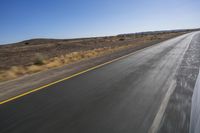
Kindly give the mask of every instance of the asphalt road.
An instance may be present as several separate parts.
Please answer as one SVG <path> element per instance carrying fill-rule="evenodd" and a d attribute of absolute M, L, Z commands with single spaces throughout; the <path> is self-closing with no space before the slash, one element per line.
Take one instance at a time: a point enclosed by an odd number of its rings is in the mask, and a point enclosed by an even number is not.
<path fill-rule="evenodd" d="M 158 116 L 162 116 L 165 106 L 170 98 L 170 94 L 175 89 L 176 81 L 175 75 L 179 69 L 179 67 L 184 59 L 183 58 L 189 47 L 194 41 L 193 39 L 199 39 L 199 37 L 193 38 L 200 33 L 190 33 L 161 43 L 137 52 L 125 58 L 75 77 L 30 94 L 10 102 L 0 105 L 0 133 L 82 133 L 147 133 L 149 130 L 154 131 L 158 127 L 161 120 Z"/>

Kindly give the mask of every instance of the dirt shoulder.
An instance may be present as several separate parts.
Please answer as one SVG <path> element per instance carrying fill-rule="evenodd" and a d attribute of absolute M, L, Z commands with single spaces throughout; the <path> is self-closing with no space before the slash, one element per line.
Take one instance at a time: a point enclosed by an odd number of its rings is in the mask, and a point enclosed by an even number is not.
<path fill-rule="evenodd" d="M 68 64 L 63 63 L 62 65 L 54 67 L 49 69 L 45 69 L 36 73 L 32 73 L 20 76 L 20 77 L 13 80 L 11 80 L 0 83 L 0 101 L 2 101 L 18 95 L 23 93 L 56 81 L 69 76 L 73 74 L 87 69 L 92 67 L 106 62 L 128 54 L 136 51 L 153 45 L 173 37 L 183 34 L 184 33 L 179 33 L 177 34 L 170 34 L 169 36 L 165 36 L 165 38 L 152 40 L 139 43 L 134 42 L 129 40 L 129 42 L 123 42 L 123 46 L 116 46 L 111 49 L 103 49 L 103 50 L 108 52 L 102 52 L 100 51 L 96 56 L 92 56 L 88 58 L 78 58 L 78 62 L 76 59 L 75 61 Z"/>
<path fill-rule="evenodd" d="M 24 76 L 54 68 L 75 63 L 84 60 L 105 55 L 111 53 L 132 47 L 142 46 L 146 44 L 158 42 L 181 34 L 186 33 L 186 31 L 182 32 L 160 32 L 131 34 L 114 36 L 108 37 L 90 38 L 80 39 L 62 40 L 42 39 L 36 39 L 25 41 L 18 43 L 10 45 L 0 46 L 0 82 L 2 82 L 18 78 Z"/>

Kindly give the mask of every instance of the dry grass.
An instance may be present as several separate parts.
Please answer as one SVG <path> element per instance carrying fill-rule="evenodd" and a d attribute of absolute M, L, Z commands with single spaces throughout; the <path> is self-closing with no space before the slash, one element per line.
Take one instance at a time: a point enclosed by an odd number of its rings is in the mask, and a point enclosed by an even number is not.
<path fill-rule="evenodd" d="M 69 64 L 103 55 L 131 47 L 139 46 L 153 42 L 170 38 L 184 33 L 164 33 L 166 34 L 150 35 L 138 35 L 123 37 L 125 36 L 118 36 L 99 38 L 76 40 L 67 41 L 63 40 L 52 41 L 46 40 L 47 41 L 37 40 L 18 44 L 19 45 L 11 45 L 3 47 L 0 47 L 0 61 L 2 62 L 0 65 L 0 82 L 8 80 L 14 79 L 21 76 L 34 73 Z"/>
<path fill-rule="evenodd" d="M 3 81 L 13 79 L 26 74 L 29 74 L 38 72 L 53 68 L 69 64 L 86 59 L 87 59 L 103 55 L 120 50 L 134 45 L 125 45 L 127 46 L 114 47 L 96 48 L 98 49 L 84 51 L 74 52 L 64 55 L 58 56 L 60 57 L 56 57 L 49 59 L 44 59 L 41 53 L 39 55 L 39 53 L 35 56 L 37 57 L 34 63 L 34 65 L 26 66 L 15 66 L 5 71 L 1 71 L 0 74 L 0 81 Z"/>

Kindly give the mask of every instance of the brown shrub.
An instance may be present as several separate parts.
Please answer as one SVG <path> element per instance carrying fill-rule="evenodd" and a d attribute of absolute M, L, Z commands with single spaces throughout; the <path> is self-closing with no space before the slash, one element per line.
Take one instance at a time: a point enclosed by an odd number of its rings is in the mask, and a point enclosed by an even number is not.
<path fill-rule="evenodd" d="M 43 65 L 44 64 L 45 56 L 44 55 L 40 53 L 37 53 L 35 54 L 34 65 Z"/>

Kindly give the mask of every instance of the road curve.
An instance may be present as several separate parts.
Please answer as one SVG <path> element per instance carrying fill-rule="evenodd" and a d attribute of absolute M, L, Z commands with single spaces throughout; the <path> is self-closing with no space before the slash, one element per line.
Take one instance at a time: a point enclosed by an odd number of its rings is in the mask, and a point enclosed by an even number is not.
<path fill-rule="evenodd" d="M 158 44 L 135 53 L 126 58 L 117 61 L 67 80 L 53 85 L 10 102 L 0 105 L 0 133 L 62 133 L 60 132 L 72 133 L 146 133 L 152 128 L 152 124 L 155 123 L 155 118 L 158 114 L 160 107 L 164 104 L 167 92 L 171 89 L 171 84 L 175 82 L 174 75 L 179 67 L 188 48 L 191 44 L 191 41 L 195 35 L 199 35 L 199 32 L 194 32 L 180 36 Z"/>

